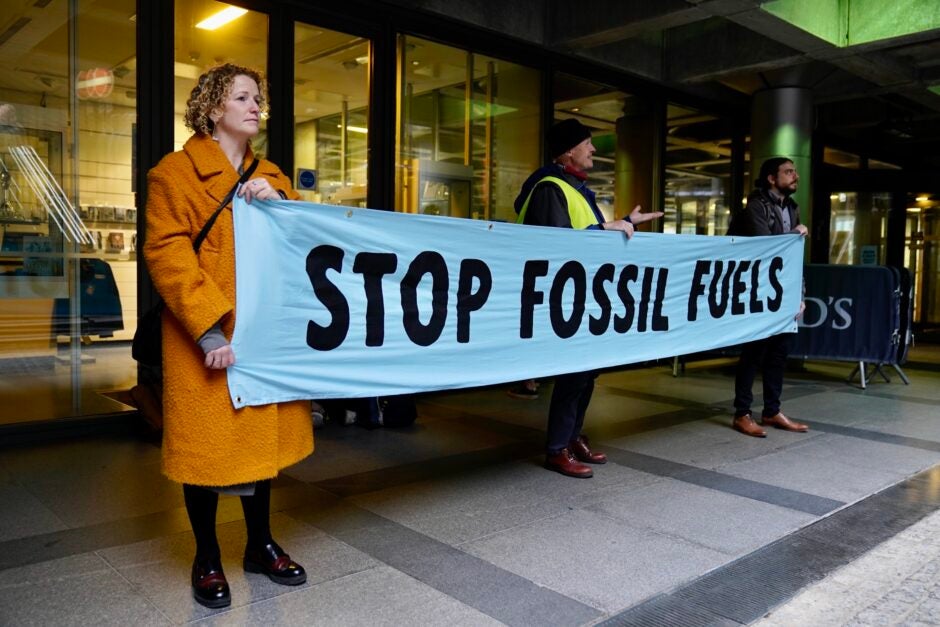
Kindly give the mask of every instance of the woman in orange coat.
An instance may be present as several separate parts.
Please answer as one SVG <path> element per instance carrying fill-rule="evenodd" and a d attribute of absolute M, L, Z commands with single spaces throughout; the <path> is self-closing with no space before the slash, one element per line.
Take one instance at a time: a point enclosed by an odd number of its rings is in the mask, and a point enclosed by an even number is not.
<path fill-rule="evenodd" d="M 191 579 L 195 600 L 208 607 L 225 607 L 231 602 L 214 529 L 219 492 L 240 495 L 249 534 L 243 564 L 246 571 L 266 574 L 275 582 L 293 586 L 306 581 L 306 572 L 272 540 L 269 524 L 271 479 L 282 469 L 309 455 L 314 448 L 309 403 L 304 401 L 233 409 L 227 389 L 226 369 L 237 359 L 229 343 L 235 323 L 235 253 L 231 205 L 224 208 L 196 254 L 192 245 L 203 226 L 254 159 L 249 140 L 257 134 L 265 103 L 265 83 L 259 72 L 227 63 L 203 73 L 188 99 L 184 122 L 194 133 L 180 151 L 167 155 L 148 175 L 147 233 L 144 253 L 152 279 L 166 306 L 163 313 L 164 414 L 163 471 L 169 478 L 183 484 L 184 498 L 197 544 Z M 286 176 L 272 163 L 261 159 L 252 177 L 236 193 L 247 201 L 298 197 Z"/>

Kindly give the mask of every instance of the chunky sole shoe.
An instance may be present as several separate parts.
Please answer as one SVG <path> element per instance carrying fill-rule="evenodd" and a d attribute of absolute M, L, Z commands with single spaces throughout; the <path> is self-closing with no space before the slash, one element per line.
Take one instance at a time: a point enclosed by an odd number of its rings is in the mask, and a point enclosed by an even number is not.
<path fill-rule="evenodd" d="M 231 598 L 229 586 L 222 570 L 221 561 L 217 558 L 204 560 L 195 560 L 192 571 L 191 581 L 194 600 L 202 606 L 212 609 L 227 607 L 231 604 Z"/>
<path fill-rule="evenodd" d="M 292 586 L 301 585 L 307 581 L 307 575 L 303 567 L 294 562 L 276 543 L 272 542 L 259 549 L 246 551 L 243 562 L 244 571 L 251 573 L 265 574 L 275 583 Z"/>
<path fill-rule="evenodd" d="M 193 593 L 193 597 L 196 602 L 205 607 L 211 609 L 217 609 L 227 607 L 231 605 L 231 598 L 230 594 L 225 596 L 213 597 L 205 597 L 201 592 L 194 588 Z"/>

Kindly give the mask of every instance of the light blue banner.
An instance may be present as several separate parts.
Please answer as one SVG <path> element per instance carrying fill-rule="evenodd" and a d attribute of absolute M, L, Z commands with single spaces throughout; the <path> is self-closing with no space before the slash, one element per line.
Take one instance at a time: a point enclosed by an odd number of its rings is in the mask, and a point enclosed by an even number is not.
<path fill-rule="evenodd" d="M 795 330 L 801 294 L 803 239 L 795 235 L 752 238 L 637 233 L 630 241 L 621 232 L 581 231 L 286 201 L 245 203 L 235 200 L 237 319 L 232 343 L 237 362 L 227 371 L 230 391 L 235 407 L 293 400 L 377 396 L 486 385 L 614 366 L 717 348 Z"/>

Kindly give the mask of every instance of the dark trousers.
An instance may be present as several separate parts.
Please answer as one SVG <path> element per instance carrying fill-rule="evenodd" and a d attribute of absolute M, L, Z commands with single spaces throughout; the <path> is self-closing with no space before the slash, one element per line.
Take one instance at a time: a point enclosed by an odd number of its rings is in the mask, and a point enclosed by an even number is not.
<path fill-rule="evenodd" d="M 580 435 L 586 411 L 592 395 L 597 372 L 591 371 L 559 375 L 555 377 L 549 411 L 546 449 L 548 454 L 554 454 L 568 447 L 569 443 Z"/>
<path fill-rule="evenodd" d="M 752 386 L 758 368 L 762 369 L 763 392 L 763 407 L 762 416 L 773 416 L 780 412 L 780 397 L 782 389 L 785 365 L 795 334 L 785 333 L 741 345 L 742 351 L 737 367 L 735 383 L 735 417 L 750 413 L 753 400 Z"/>
<path fill-rule="evenodd" d="M 198 558 L 216 558 L 221 554 L 216 535 L 216 516 L 219 493 L 207 488 L 183 483 L 184 500 L 196 541 L 196 553 Z M 254 496 L 240 496 L 248 534 L 247 546 L 257 548 L 271 542 L 270 515 L 271 480 L 256 482 Z"/>

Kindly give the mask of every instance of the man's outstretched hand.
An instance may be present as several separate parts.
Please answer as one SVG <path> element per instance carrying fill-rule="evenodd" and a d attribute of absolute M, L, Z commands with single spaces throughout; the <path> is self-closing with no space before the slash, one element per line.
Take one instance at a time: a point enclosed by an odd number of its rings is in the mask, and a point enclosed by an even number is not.
<path fill-rule="evenodd" d="M 642 207 L 638 204 L 629 215 L 630 221 L 635 225 L 636 225 L 655 219 L 659 218 L 664 216 L 664 212 L 659 211 L 647 213 L 642 213 Z"/>

